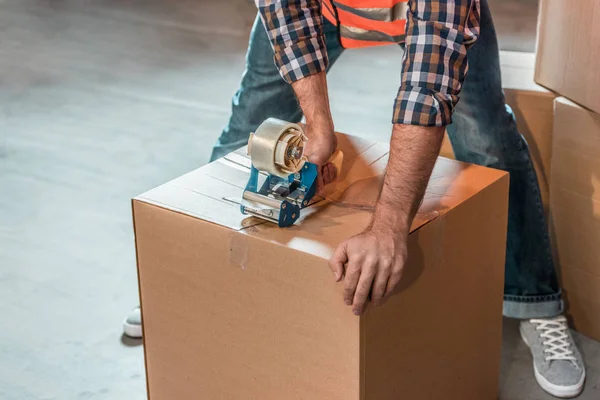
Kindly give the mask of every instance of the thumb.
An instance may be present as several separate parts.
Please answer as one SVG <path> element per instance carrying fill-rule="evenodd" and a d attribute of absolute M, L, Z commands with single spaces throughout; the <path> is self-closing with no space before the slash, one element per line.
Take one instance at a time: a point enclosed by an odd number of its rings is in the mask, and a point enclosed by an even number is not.
<path fill-rule="evenodd" d="M 337 170 L 336 166 L 332 163 L 331 162 L 327 162 L 322 168 L 322 175 L 323 185 L 326 185 L 333 182 L 336 179 L 337 175 Z"/>
<path fill-rule="evenodd" d="M 344 267 L 348 261 L 346 241 L 338 246 L 336 250 L 331 258 L 329 262 L 330 269 L 331 269 L 335 276 L 336 282 L 338 282 L 343 278 L 345 268 Z"/>

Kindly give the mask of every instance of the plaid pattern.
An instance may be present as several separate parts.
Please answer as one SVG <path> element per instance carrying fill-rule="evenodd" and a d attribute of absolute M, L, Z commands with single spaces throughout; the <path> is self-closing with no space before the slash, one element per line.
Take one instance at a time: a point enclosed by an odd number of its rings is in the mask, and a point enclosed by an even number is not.
<path fill-rule="evenodd" d="M 328 65 L 328 59 L 322 25 L 321 0 L 255 0 L 265 27 L 274 49 L 274 60 L 283 78 L 289 83 L 299 80 L 310 75 L 325 71 Z"/>
<path fill-rule="evenodd" d="M 402 81 L 394 106 L 393 123 L 427 126 L 443 126 L 451 123 L 453 110 L 458 101 L 460 91 L 468 69 L 466 51 L 477 39 L 479 32 L 479 22 L 480 0 L 408 0 L 406 35 L 406 49 L 402 64 Z M 255 0 L 275 53 L 274 60 L 283 78 L 290 83 L 316 73 L 326 70 L 328 62 L 322 26 L 321 0 Z"/>
<path fill-rule="evenodd" d="M 427 126 L 443 126 L 451 123 L 454 108 L 458 101 L 461 89 L 468 70 L 467 50 L 476 40 L 479 33 L 479 15 L 480 7 L 479 0 L 460 0 L 434 1 L 415 0 L 409 2 L 401 84 L 395 103 L 394 110 L 393 123 Z"/>

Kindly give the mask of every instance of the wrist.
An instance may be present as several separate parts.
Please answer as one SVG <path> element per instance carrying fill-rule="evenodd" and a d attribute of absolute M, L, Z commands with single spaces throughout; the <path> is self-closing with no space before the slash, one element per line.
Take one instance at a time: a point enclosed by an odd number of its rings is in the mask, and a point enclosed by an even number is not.
<path fill-rule="evenodd" d="M 410 227 L 413 219 L 407 213 L 400 210 L 395 207 L 389 207 L 382 203 L 380 198 L 377 204 L 372 219 L 370 223 L 369 228 L 380 233 L 397 237 L 406 237 L 409 233 Z"/>
<path fill-rule="evenodd" d="M 408 237 L 410 226 L 408 223 L 401 221 L 379 220 L 374 218 L 371 222 L 368 228 L 370 230 L 377 233 L 392 237 L 395 239 Z"/>
<path fill-rule="evenodd" d="M 333 124 L 330 110 L 325 71 L 305 77 L 291 84 L 297 98 L 301 109 L 305 117 L 308 126 L 314 126 L 319 132 L 328 133 L 333 133 Z"/>
<path fill-rule="evenodd" d="M 330 115 L 320 115 L 318 116 L 306 117 L 306 127 L 307 135 L 312 136 L 334 136 L 334 126 L 333 121 Z"/>

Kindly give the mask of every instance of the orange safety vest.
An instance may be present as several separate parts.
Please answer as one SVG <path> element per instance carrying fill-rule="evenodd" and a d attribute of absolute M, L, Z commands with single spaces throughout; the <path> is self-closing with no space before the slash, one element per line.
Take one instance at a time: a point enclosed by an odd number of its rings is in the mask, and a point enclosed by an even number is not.
<path fill-rule="evenodd" d="M 322 15 L 331 22 L 339 27 L 342 48 L 354 48 L 389 44 L 402 42 L 405 36 L 407 0 L 322 0 Z"/>

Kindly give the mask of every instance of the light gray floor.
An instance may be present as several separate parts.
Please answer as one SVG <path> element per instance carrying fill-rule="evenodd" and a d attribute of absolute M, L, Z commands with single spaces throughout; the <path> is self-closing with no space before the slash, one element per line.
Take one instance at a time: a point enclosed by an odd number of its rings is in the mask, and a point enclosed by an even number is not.
<path fill-rule="evenodd" d="M 10 400 L 49 399 L 141 399 L 146 397 L 141 343 L 121 338 L 121 319 L 137 302 L 135 260 L 129 198 L 206 162 L 212 144 L 228 117 L 229 101 L 242 72 L 246 40 L 254 12 L 249 1 L 135 0 L 0 0 L 0 319 L 0 398 Z M 383 140 L 388 136 L 391 105 L 398 80 L 399 51 L 392 47 L 345 53 L 330 77 L 333 107 L 338 130 Z M 506 321 L 500 398 L 504 400 L 548 399 L 534 383 L 528 352 L 517 336 L 515 322 Z M 536 2 L 494 1 L 502 46 L 509 49 L 533 50 Z M 589 376 L 585 399 L 600 399 L 600 345 L 579 336 L 588 362 Z"/>

